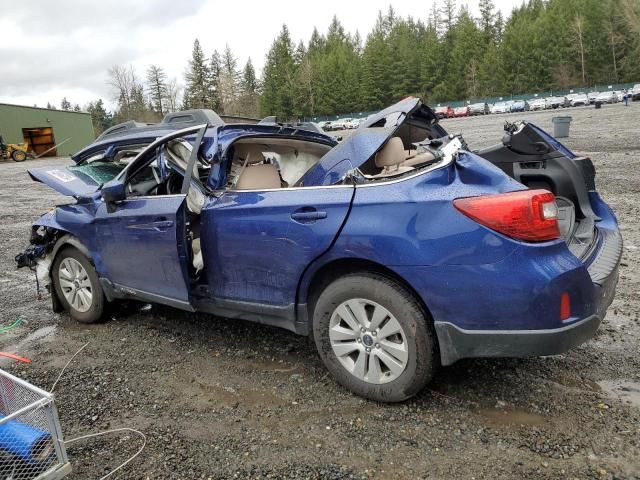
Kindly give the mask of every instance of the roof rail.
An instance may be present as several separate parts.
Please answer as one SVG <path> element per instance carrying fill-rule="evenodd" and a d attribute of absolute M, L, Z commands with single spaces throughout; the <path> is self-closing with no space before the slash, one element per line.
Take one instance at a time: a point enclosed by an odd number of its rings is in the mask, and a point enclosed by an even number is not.
<path fill-rule="evenodd" d="M 107 137 L 116 137 L 123 134 L 137 132 L 160 130 L 174 130 L 205 124 L 212 126 L 218 126 L 226 124 L 217 113 L 209 109 L 194 109 L 170 113 L 166 115 L 160 123 L 145 123 L 137 122 L 132 120 L 118 124 L 104 131 L 95 141 L 101 140 Z"/>

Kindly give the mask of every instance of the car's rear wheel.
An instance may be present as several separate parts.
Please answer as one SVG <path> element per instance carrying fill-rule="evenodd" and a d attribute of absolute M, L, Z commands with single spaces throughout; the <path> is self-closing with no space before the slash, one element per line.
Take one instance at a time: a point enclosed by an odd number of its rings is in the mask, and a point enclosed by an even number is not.
<path fill-rule="evenodd" d="M 326 287 L 316 301 L 313 316 L 313 336 L 322 361 L 337 381 L 351 391 L 363 397 L 382 402 L 395 402 L 402 401 L 416 394 L 430 381 L 438 366 L 436 342 L 430 319 L 422 307 L 407 290 L 390 278 L 372 273 L 346 275 L 336 280 Z"/>
<path fill-rule="evenodd" d="M 65 247 L 56 256 L 51 273 L 56 293 L 65 310 L 69 312 L 72 318 L 82 323 L 94 323 L 100 320 L 104 309 L 104 295 L 95 269 L 87 257 L 74 247 Z"/>

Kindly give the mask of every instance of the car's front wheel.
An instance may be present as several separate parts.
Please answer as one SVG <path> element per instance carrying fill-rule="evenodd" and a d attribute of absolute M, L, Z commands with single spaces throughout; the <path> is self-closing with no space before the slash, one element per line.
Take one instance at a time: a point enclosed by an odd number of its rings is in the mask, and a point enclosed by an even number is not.
<path fill-rule="evenodd" d="M 363 397 L 382 402 L 399 402 L 411 397 L 420 391 L 431 379 L 438 365 L 435 335 L 427 314 L 414 297 L 395 281 L 384 276 L 371 273 L 347 275 L 336 280 L 326 287 L 316 301 L 313 316 L 313 336 L 322 361 L 337 381 L 351 391 Z"/>
<path fill-rule="evenodd" d="M 69 312 L 72 318 L 83 323 L 94 323 L 101 319 L 104 307 L 104 295 L 95 269 L 87 257 L 74 247 L 65 247 L 56 255 L 51 274 L 56 293 L 65 310 Z"/>

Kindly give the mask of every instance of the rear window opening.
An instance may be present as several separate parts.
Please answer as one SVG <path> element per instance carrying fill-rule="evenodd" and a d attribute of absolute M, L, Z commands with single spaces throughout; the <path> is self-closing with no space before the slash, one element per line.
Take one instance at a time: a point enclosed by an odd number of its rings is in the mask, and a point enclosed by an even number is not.
<path fill-rule="evenodd" d="M 252 137 L 240 139 L 231 145 L 227 150 L 228 166 L 226 181 L 226 189 L 236 189 L 240 190 L 268 188 L 284 188 L 296 186 L 305 174 L 316 165 L 325 154 L 331 150 L 331 146 L 309 141 L 281 138 Z"/>
<path fill-rule="evenodd" d="M 443 156 L 439 148 L 449 141 L 443 129 L 433 122 L 433 119 L 429 112 L 422 109 L 417 109 L 409 114 L 408 118 L 404 119 L 404 113 L 391 113 L 368 128 L 387 127 L 399 125 L 394 134 L 373 156 L 360 166 L 360 170 L 364 177 L 370 180 L 379 180 L 400 175 L 438 163 Z"/>

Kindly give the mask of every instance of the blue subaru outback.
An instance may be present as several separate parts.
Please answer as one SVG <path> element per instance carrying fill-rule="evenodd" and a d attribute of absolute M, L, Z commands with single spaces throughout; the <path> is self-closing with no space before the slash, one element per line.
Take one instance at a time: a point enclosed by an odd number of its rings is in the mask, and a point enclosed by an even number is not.
<path fill-rule="evenodd" d="M 506 125 L 502 142 L 483 151 L 470 151 L 462 137 L 447 134 L 429 107 L 410 97 L 369 118 L 341 142 L 305 125 L 226 123 L 212 111 L 179 112 L 154 125 L 129 123 L 118 126 L 72 157 L 76 165 L 30 170 L 31 177 L 74 199 L 35 221 L 28 249 L 17 257 L 18 265 L 35 269 L 40 282 L 48 286 L 55 311 L 67 310 L 78 322 L 98 322 L 108 302 L 131 299 L 275 325 L 313 338 L 322 361 L 338 382 L 357 394 L 379 401 L 401 401 L 419 392 L 440 367 L 468 357 L 521 357 L 562 353 L 592 338 L 613 298 L 623 244 L 614 214 L 596 191 L 592 160 L 576 155 L 544 131 L 527 121 Z"/>

